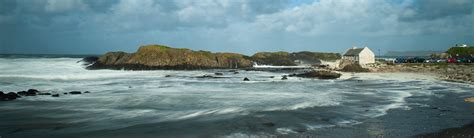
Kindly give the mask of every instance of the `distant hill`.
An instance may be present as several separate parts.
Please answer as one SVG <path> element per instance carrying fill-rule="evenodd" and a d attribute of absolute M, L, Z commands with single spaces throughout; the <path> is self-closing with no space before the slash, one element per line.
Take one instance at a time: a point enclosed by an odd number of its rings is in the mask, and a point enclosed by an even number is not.
<path fill-rule="evenodd" d="M 472 47 L 453 47 L 448 50 L 447 53 L 454 56 L 455 55 L 474 55 L 474 47 L 470 46 Z"/>
<path fill-rule="evenodd" d="M 418 56 L 429 56 L 436 53 L 445 53 L 442 51 L 388 51 L 384 56 L 396 57 L 397 56 L 402 56 L 406 57 L 409 56 L 413 57 Z"/>
<path fill-rule="evenodd" d="M 291 53 L 282 51 L 280 52 L 261 52 L 254 54 L 251 58 L 253 61 L 259 64 L 269 65 L 280 66 L 291 66 L 305 64 L 311 65 L 320 64 L 323 60 L 326 61 L 334 61 L 340 59 L 341 59 L 341 55 L 338 53 L 330 53 L 314 52 L 304 51 Z"/>

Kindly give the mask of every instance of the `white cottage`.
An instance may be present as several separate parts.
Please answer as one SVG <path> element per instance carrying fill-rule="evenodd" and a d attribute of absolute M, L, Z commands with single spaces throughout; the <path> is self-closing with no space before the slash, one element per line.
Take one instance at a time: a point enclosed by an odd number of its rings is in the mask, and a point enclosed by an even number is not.
<path fill-rule="evenodd" d="M 353 47 L 353 48 L 348 49 L 344 55 L 343 56 L 343 61 L 355 63 L 362 65 L 373 63 L 375 63 L 375 55 L 368 47 L 360 48 Z"/>

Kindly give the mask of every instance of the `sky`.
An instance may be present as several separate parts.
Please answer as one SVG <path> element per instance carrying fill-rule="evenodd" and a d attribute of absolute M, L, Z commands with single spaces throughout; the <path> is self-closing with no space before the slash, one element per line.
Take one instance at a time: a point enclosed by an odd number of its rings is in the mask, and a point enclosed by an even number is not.
<path fill-rule="evenodd" d="M 389 51 L 443 51 L 456 44 L 474 44 L 474 0 L 469 0 L 0 0 L 0 53 L 35 54 L 102 54 L 109 51 L 135 52 L 139 46 L 150 44 L 160 44 L 174 47 L 217 52 L 235 52 L 249 55 L 263 51 L 307 51 L 336 52 L 340 53 L 353 46 L 370 48 L 377 54 Z"/>

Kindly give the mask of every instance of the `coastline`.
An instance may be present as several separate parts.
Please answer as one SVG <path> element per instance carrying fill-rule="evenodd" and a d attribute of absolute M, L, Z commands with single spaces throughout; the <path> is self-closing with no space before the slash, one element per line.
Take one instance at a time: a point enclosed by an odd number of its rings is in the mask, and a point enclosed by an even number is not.
<path fill-rule="evenodd" d="M 431 75 L 436 77 L 440 80 L 462 83 L 470 84 L 474 84 L 474 64 L 459 64 L 437 63 L 420 63 L 398 64 L 377 63 L 375 64 L 364 66 L 372 72 L 385 73 L 393 73 L 397 72 L 402 73 L 419 73 L 427 75 Z"/>

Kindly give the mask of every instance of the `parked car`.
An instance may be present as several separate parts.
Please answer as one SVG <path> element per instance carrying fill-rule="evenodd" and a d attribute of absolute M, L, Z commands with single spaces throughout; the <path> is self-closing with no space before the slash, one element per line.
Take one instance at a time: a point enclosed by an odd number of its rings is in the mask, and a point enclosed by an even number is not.
<path fill-rule="evenodd" d="M 447 59 L 442 58 L 440 59 L 439 59 L 435 62 L 440 63 L 444 63 L 448 62 Z"/>
<path fill-rule="evenodd" d="M 448 59 L 448 63 L 474 63 L 474 57 L 473 57 L 469 55 L 465 55 L 467 56 L 460 56 L 452 57 Z"/>
<path fill-rule="evenodd" d="M 420 57 L 416 57 L 412 58 L 407 59 L 407 61 L 405 62 L 410 63 L 424 63 L 425 61 L 425 59 Z"/>
<path fill-rule="evenodd" d="M 449 58 L 447 60 L 448 63 L 457 63 L 457 59 L 453 57 Z"/>
<path fill-rule="evenodd" d="M 426 58 L 425 63 L 437 63 L 438 59 L 434 58 L 429 58 L 431 59 L 427 59 Z"/>
<path fill-rule="evenodd" d="M 407 62 L 405 58 L 395 58 L 394 61 L 394 63 L 406 63 Z"/>
<path fill-rule="evenodd" d="M 458 63 L 473 63 L 474 62 L 474 58 L 471 56 L 458 56 L 457 58 L 456 56 L 457 62 Z"/>

